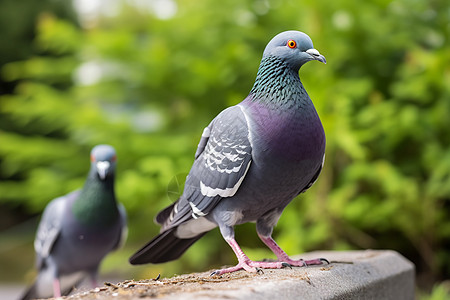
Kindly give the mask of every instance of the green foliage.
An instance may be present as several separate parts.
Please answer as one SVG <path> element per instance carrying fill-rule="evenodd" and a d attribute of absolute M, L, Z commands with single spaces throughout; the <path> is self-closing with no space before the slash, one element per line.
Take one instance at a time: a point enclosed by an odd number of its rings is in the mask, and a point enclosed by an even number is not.
<path fill-rule="evenodd" d="M 431 293 L 428 295 L 423 294 L 419 294 L 419 299 L 422 300 L 442 300 L 449 299 L 450 295 L 450 288 L 448 280 L 443 282 L 434 286 L 432 289 Z"/>
<path fill-rule="evenodd" d="M 415 262 L 418 272 L 434 280 L 450 275 L 450 121 L 450 51 L 447 3 L 443 1 L 375 0 L 356 3 L 347 0 L 329 1 L 245 1 L 225 0 L 219 5 L 211 0 L 178 0 L 175 16 L 159 20 L 152 11 L 121 3 L 118 16 L 101 18 L 84 30 L 49 13 L 42 15 L 37 22 L 34 44 L 40 55 L 33 55 L 24 60 L 4 64 L 0 71 L 4 82 L 18 82 L 14 92 L 0 97 L 0 161 L 0 205 L 19 206 L 31 213 L 40 212 L 49 200 L 81 186 L 88 168 L 88 153 L 94 144 L 105 143 L 113 145 L 118 152 L 117 194 L 128 210 L 130 224 L 129 253 L 140 246 L 159 229 L 150 221 L 158 211 L 173 201 L 191 165 L 194 152 L 202 130 L 219 111 L 242 100 L 251 88 L 263 49 L 270 38 L 280 31 L 298 29 L 310 35 L 316 48 L 327 57 L 327 66 L 312 62 L 301 68 L 301 77 L 320 114 L 327 136 L 325 168 L 314 187 L 289 205 L 275 230 L 275 238 L 289 254 L 318 249 L 388 248 L 397 250 Z M 139 276 L 153 276 L 155 271 L 177 273 L 233 263 L 233 254 L 215 230 L 199 242 L 177 262 L 139 269 Z M 238 227 L 238 239 L 253 259 L 272 255 L 257 241 L 253 224 Z"/>

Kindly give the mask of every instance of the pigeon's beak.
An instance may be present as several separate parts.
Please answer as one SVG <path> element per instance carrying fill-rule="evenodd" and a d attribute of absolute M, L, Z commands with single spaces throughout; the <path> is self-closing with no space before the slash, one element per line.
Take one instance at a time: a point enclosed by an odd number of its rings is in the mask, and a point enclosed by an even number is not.
<path fill-rule="evenodd" d="M 306 50 L 306 53 L 310 55 L 314 61 L 315 60 L 316 60 L 321 62 L 325 64 L 326 64 L 326 60 L 324 56 L 319 53 L 319 51 L 313 48 Z"/>
<path fill-rule="evenodd" d="M 97 171 L 101 180 L 104 180 L 106 177 L 110 168 L 110 162 L 108 161 L 98 161 L 96 164 Z"/>

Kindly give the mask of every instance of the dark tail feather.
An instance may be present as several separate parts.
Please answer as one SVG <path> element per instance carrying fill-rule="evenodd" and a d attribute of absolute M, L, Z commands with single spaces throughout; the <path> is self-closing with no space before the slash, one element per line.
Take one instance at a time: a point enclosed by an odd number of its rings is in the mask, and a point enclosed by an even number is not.
<path fill-rule="evenodd" d="M 36 299 L 40 297 L 37 294 L 36 287 L 36 283 L 33 284 L 33 285 L 29 287 L 19 299 L 22 300 L 27 300 Z"/>
<path fill-rule="evenodd" d="M 175 236 L 176 228 L 172 228 L 159 234 L 137 252 L 130 257 L 129 261 L 132 265 L 151 263 L 162 263 L 174 260 L 178 258 L 193 244 L 205 234 L 205 232 L 193 238 L 187 239 L 181 239 Z"/>
<path fill-rule="evenodd" d="M 154 220 L 156 224 L 163 225 L 169 217 L 171 212 L 172 212 L 174 205 L 178 203 L 178 201 L 177 201 L 164 209 L 158 213 Z"/>
<path fill-rule="evenodd" d="M 45 268 L 38 275 L 35 281 L 24 293 L 19 299 L 22 300 L 40 299 L 45 298 L 49 298 L 53 297 L 53 280 Z M 66 296 L 70 294 L 84 279 L 83 273 L 79 272 L 81 273 L 76 273 L 62 279 L 61 284 L 61 295 Z"/>
<path fill-rule="evenodd" d="M 46 298 L 50 298 L 54 296 L 52 291 L 51 294 L 40 294 L 37 289 L 36 283 L 35 283 L 27 289 L 21 297 L 20 300 L 28 300 Z M 66 289 L 61 291 L 61 296 L 66 296 L 70 294 L 75 288 L 79 283 L 76 284 Z"/>

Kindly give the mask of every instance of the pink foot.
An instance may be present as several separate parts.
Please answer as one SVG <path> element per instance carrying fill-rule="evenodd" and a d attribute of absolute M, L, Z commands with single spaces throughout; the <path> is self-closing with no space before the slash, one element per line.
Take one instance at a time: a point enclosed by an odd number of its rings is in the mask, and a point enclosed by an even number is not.
<path fill-rule="evenodd" d="M 277 256 L 279 261 L 273 262 L 267 262 L 253 261 L 248 258 L 243 252 L 233 237 L 228 239 L 226 239 L 227 243 L 231 246 L 237 257 L 239 262 L 236 266 L 219 270 L 214 271 L 211 276 L 234 272 L 243 269 L 248 272 L 255 273 L 259 273 L 263 272 L 262 269 L 280 269 L 286 267 L 298 266 L 299 267 L 311 265 L 320 265 L 324 263 L 329 263 L 328 260 L 322 258 L 311 260 L 298 260 L 298 261 L 290 259 L 285 252 L 281 250 L 277 244 L 270 238 L 262 239 Z"/>
<path fill-rule="evenodd" d="M 263 273 L 263 269 L 280 269 L 284 267 L 290 267 L 290 265 L 286 263 L 282 262 L 268 262 L 252 261 L 248 259 L 246 260 L 238 263 L 236 266 L 219 270 L 214 271 L 211 275 L 212 276 L 217 275 L 221 275 L 226 273 L 230 273 L 243 269 L 247 271 L 247 272 L 256 273 Z"/>
<path fill-rule="evenodd" d="M 329 264 L 329 262 L 327 259 L 323 258 L 319 258 L 311 260 L 302 260 L 304 259 L 297 260 L 293 260 L 289 258 L 281 260 L 288 265 L 297 267 L 301 267 L 305 266 L 306 267 L 312 265 L 320 265 L 325 264 L 323 263 Z"/>
<path fill-rule="evenodd" d="M 292 266 L 299 267 L 307 266 L 312 265 L 320 265 L 324 263 L 329 264 L 328 260 L 322 258 L 311 260 L 297 260 L 287 259 L 286 261 L 268 262 L 254 261 L 248 260 L 238 263 L 236 266 L 214 271 L 209 276 L 220 275 L 227 273 L 231 273 L 243 269 L 249 272 L 254 273 L 263 273 L 263 269 L 279 269 L 288 267 L 291 268 Z"/>
<path fill-rule="evenodd" d="M 270 248 L 277 257 L 279 262 L 284 262 L 292 266 L 300 267 L 304 266 L 315 265 L 320 265 L 324 263 L 330 264 L 328 260 L 324 258 L 320 258 L 311 260 L 302 260 L 304 259 L 296 260 L 292 260 L 278 245 L 270 236 L 266 237 L 258 234 L 258 235 L 263 242 Z"/>

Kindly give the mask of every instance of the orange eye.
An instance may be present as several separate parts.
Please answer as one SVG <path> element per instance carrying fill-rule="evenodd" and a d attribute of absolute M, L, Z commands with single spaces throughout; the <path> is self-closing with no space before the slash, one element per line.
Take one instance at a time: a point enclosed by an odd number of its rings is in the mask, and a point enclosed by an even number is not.
<path fill-rule="evenodd" d="M 294 40 L 288 40 L 287 45 L 289 48 L 295 48 L 297 44 Z"/>

